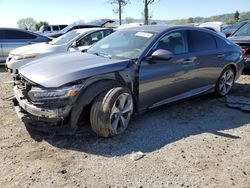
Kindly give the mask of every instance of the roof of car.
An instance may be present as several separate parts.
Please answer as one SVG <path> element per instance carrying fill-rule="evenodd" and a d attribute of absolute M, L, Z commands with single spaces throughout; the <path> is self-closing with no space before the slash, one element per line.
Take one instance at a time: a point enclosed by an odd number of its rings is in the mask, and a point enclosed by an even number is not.
<path fill-rule="evenodd" d="M 170 25 L 143 25 L 145 26 L 140 26 L 134 27 L 123 29 L 121 30 L 129 30 L 134 31 L 132 30 L 138 31 L 142 31 L 153 32 L 160 33 L 164 32 L 168 30 L 175 29 L 188 29 L 197 30 L 201 30 L 205 31 L 204 30 L 203 28 L 199 28 L 192 26 L 186 26 Z"/>
<path fill-rule="evenodd" d="M 82 33 L 94 31 L 104 30 L 108 30 L 110 28 L 103 28 L 97 27 L 99 28 L 88 28 L 76 29 L 72 31 L 82 32 L 80 33 Z"/>

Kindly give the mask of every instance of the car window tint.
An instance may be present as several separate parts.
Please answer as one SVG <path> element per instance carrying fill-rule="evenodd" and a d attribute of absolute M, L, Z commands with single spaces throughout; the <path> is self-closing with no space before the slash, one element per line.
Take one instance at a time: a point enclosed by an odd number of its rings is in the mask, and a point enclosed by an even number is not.
<path fill-rule="evenodd" d="M 154 51 L 159 50 L 157 49 L 162 49 L 167 50 L 173 53 L 174 54 L 182 54 L 187 52 L 186 44 L 185 39 L 185 32 L 179 31 L 175 31 L 177 32 L 173 32 L 169 34 L 168 34 L 161 39 L 156 45 L 153 50 Z"/>
<path fill-rule="evenodd" d="M 202 51 L 207 50 L 211 50 L 216 49 L 216 44 L 215 40 L 213 36 L 207 33 L 200 31 L 189 31 L 189 51 L 192 52 Z"/>
<path fill-rule="evenodd" d="M 53 31 L 58 31 L 59 29 L 59 27 L 57 26 L 52 26 Z"/>
<path fill-rule="evenodd" d="M 44 31 L 51 31 L 51 27 L 50 26 L 46 26 L 45 28 L 44 26 Z"/>
<path fill-rule="evenodd" d="M 78 44 L 80 46 L 89 46 L 93 44 L 102 39 L 102 36 L 101 31 L 100 31 L 90 34 L 87 36 L 81 39 Z"/>
<path fill-rule="evenodd" d="M 217 48 L 225 48 L 228 44 L 226 41 L 218 37 L 216 37 Z"/>
<path fill-rule="evenodd" d="M 2 30 L 0 30 L 0 40 L 3 39 L 4 39 L 4 31 Z"/>
<path fill-rule="evenodd" d="M 250 36 L 250 23 L 247 23 L 234 33 L 234 36 Z"/>
<path fill-rule="evenodd" d="M 114 31 L 110 30 L 103 30 L 103 33 L 104 37 L 105 37 L 112 33 Z"/>
<path fill-rule="evenodd" d="M 5 33 L 5 39 L 35 39 L 36 37 L 36 35 L 35 35 L 21 31 L 10 30 L 6 30 Z"/>

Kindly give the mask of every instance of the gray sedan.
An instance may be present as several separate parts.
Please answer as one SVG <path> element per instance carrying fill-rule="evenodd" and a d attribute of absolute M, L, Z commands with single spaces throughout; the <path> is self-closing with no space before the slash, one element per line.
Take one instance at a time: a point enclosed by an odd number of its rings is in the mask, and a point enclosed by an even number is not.
<path fill-rule="evenodd" d="M 10 51 L 14 49 L 22 46 L 31 44 L 35 43 L 44 42 L 50 42 L 48 41 L 52 40 L 47 37 L 37 34 L 27 31 L 19 29 L 11 28 L 0 28 L 0 63 L 4 63 L 8 56 Z"/>
<path fill-rule="evenodd" d="M 137 114 L 156 107 L 207 93 L 213 92 L 218 96 L 224 96 L 229 93 L 234 83 L 239 77 L 244 67 L 243 60 L 240 47 L 214 32 L 205 29 L 189 27 L 141 26 L 117 31 L 96 43 L 85 53 L 77 52 L 60 54 L 39 59 L 34 63 L 20 68 L 20 78 L 16 79 L 14 90 L 15 95 L 14 104 L 19 115 L 23 121 L 38 128 L 40 122 L 58 131 L 63 130 L 67 133 L 72 133 L 77 129 L 78 121 L 82 117 L 89 119 L 93 131 L 104 137 L 114 136 L 125 131 L 129 124 L 132 114 Z"/>

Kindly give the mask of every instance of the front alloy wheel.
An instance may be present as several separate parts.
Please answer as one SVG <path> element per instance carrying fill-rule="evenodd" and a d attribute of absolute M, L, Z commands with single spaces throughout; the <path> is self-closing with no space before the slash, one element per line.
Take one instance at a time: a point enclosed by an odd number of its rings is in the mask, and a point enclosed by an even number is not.
<path fill-rule="evenodd" d="M 111 130 L 114 134 L 118 134 L 124 131 L 128 126 L 133 110 L 133 101 L 131 95 L 130 95 L 127 93 L 122 93 L 117 99 L 113 106 L 111 112 L 110 121 L 111 126 Z"/>
<path fill-rule="evenodd" d="M 108 137 L 117 135 L 123 133 L 127 128 L 129 124 L 133 111 L 133 99 L 129 90 L 125 88 L 121 87 L 117 87 L 104 92 L 97 97 L 94 101 L 91 109 L 90 118 L 91 126 L 94 132 L 103 137 Z"/>

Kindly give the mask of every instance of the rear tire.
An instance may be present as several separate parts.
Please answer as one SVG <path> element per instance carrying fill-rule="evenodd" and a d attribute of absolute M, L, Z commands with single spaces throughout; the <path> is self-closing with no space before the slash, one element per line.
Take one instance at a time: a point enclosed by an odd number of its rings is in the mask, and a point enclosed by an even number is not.
<path fill-rule="evenodd" d="M 233 86 L 235 77 L 235 74 L 232 68 L 230 67 L 226 67 L 228 68 L 225 68 L 221 74 L 221 75 L 217 82 L 215 89 L 215 93 L 218 97 L 222 97 L 227 95 L 231 90 Z"/>
<path fill-rule="evenodd" d="M 95 99 L 91 108 L 90 117 L 91 126 L 93 131 L 98 135 L 102 137 L 109 137 L 117 135 L 123 133 L 127 128 L 133 112 L 133 99 L 129 90 L 125 88 L 121 87 L 116 87 L 102 93 Z"/>

